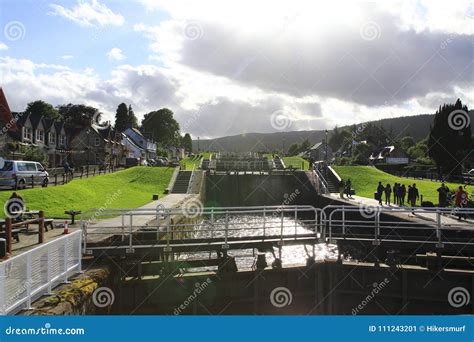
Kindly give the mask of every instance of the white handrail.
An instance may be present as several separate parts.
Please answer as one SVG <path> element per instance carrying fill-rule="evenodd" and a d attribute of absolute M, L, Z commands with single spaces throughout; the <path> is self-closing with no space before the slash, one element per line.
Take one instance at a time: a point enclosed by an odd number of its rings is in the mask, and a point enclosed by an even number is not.
<path fill-rule="evenodd" d="M 76 231 L 74 232 L 41 245 L 11 258 L 0 263 L 0 315 L 7 315 L 14 314 L 23 309 L 30 309 L 33 301 L 45 294 L 50 293 L 53 288 L 58 285 L 67 281 L 70 276 L 82 270 L 82 231 Z"/>

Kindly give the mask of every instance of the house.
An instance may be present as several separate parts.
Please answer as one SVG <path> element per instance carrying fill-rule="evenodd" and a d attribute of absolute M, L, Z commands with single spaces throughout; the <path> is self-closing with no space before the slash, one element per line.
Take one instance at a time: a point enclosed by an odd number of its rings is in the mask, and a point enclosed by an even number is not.
<path fill-rule="evenodd" d="M 157 146 L 151 137 L 148 137 L 136 128 L 127 128 L 123 133 L 137 146 L 145 151 L 145 160 L 155 160 L 157 156 Z"/>
<path fill-rule="evenodd" d="M 122 137 L 122 143 L 125 147 L 127 151 L 127 154 L 125 158 L 135 158 L 140 160 L 140 164 L 142 164 L 146 159 L 146 153 L 145 149 L 142 148 L 134 143 L 125 133 L 121 133 Z"/>
<path fill-rule="evenodd" d="M 327 147 L 324 141 L 315 144 L 306 151 L 303 152 L 299 154 L 299 156 L 316 161 L 331 160 L 333 156 L 333 152 L 330 146 L 328 144 Z"/>
<path fill-rule="evenodd" d="M 373 152 L 369 158 L 373 163 L 382 162 L 389 164 L 394 164 L 401 165 L 409 163 L 409 159 L 407 155 L 400 149 L 396 149 L 395 146 L 388 146 L 378 149 Z"/>
<path fill-rule="evenodd" d="M 107 124 L 103 126 L 92 124 L 82 128 L 78 128 L 71 139 L 70 145 L 72 150 L 72 161 L 74 165 L 99 165 L 114 166 L 124 165 L 127 152 L 126 146 L 122 141 L 121 134 L 114 130 Z"/>

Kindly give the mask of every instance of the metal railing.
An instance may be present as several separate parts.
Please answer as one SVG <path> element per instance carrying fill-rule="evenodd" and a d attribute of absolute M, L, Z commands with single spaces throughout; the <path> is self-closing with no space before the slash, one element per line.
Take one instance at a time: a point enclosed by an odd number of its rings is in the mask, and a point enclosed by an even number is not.
<path fill-rule="evenodd" d="M 189 194 L 193 191 L 190 190 L 192 190 L 192 186 L 195 175 L 195 165 L 193 165 L 193 167 L 191 171 L 191 176 L 189 180 L 187 191 L 186 193 Z"/>
<path fill-rule="evenodd" d="M 318 180 L 320 192 L 323 194 L 328 194 L 329 192 L 328 188 L 329 188 L 327 181 L 325 179 L 321 173 L 316 167 L 313 171 L 315 173 Z"/>
<path fill-rule="evenodd" d="M 326 214 L 322 217 L 327 218 L 326 229 L 323 235 L 331 243 L 338 239 L 360 239 L 364 237 L 368 240 L 372 240 L 373 246 L 385 241 L 394 241 L 421 244 L 429 242 L 434 243 L 441 249 L 445 244 L 458 245 L 469 245 L 474 246 L 473 236 L 467 236 L 463 239 L 455 239 L 459 232 L 474 233 L 474 223 L 458 220 L 459 217 L 474 217 L 474 208 L 449 208 L 401 207 L 359 206 L 344 206 L 330 205 L 323 209 Z"/>
<path fill-rule="evenodd" d="M 159 207 L 152 209 L 106 209 L 93 218 L 115 217 L 110 224 L 106 225 L 99 221 L 95 226 L 87 219 L 91 213 L 98 213 L 94 208 L 82 214 L 81 223 L 84 239 L 84 253 L 89 254 L 92 249 L 103 249 L 102 242 L 113 236 L 115 241 L 120 241 L 119 245 L 110 248 L 125 248 L 131 253 L 142 245 L 144 241 L 154 240 L 160 242 L 156 247 L 169 247 L 176 242 L 182 243 L 188 240 L 200 240 L 202 245 L 209 244 L 217 240 L 222 241 L 223 249 L 228 248 L 230 240 L 241 238 L 247 238 L 261 241 L 276 240 L 307 238 L 311 236 L 318 240 L 323 229 L 322 224 L 324 220 L 322 210 L 309 206 L 265 206 L 243 207 L 222 207 L 200 208 L 197 203 L 195 208 L 190 205 L 183 208 L 173 209 Z M 144 238 L 140 241 L 136 240 L 138 233 L 151 239 Z"/>
<path fill-rule="evenodd" d="M 31 309 L 32 302 L 43 295 L 52 293 L 52 289 L 61 283 L 67 283 L 70 276 L 81 271 L 82 266 L 81 262 L 82 254 L 81 248 L 82 236 L 82 231 L 77 231 L 34 248 L 0 263 L 0 314 L 5 315 L 14 314 L 23 309 Z"/>

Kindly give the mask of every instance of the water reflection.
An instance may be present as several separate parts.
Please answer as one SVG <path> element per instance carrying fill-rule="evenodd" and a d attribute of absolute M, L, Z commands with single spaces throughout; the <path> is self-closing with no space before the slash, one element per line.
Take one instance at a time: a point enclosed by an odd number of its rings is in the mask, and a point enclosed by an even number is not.
<path fill-rule="evenodd" d="M 267 216 L 265 219 L 261 216 L 245 215 L 229 216 L 228 221 L 228 238 L 236 237 L 267 236 L 280 236 L 281 232 L 285 235 L 291 235 L 314 234 L 309 221 L 297 220 L 289 217 L 271 216 Z M 297 245 L 295 246 L 283 246 L 281 252 L 281 258 L 283 267 L 302 265 L 306 264 L 306 259 L 313 255 L 313 245 Z M 213 238 L 225 236 L 225 218 L 221 217 L 219 219 L 213 220 L 209 218 L 204 219 L 201 224 L 196 226 L 193 237 L 198 238 Z M 245 249 L 241 250 L 229 250 L 228 255 L 235 257 L 238 269 L 240 270 L 251 269 L 255 261 L 257 251 L 250 249 Z M 314 245 L 314 254 L 316 260 L 321 260 L 329 258 L 337 258 L 337 246 L 333 245 L 328 245 L 323 243 Z M 199 252 L 195 253 L 187 253 L 179 256 L 179 260 L 183 260 L 210 258 L 216 258 L 216 253 Z M 275 259 L 279 254 L 278 248 L 274 248 L 275 257 L 271 251 L 265 252 L 268 265 L 271 265 Z M 187 271 L 217 270 L 216 265 L 203 268 L 195 269 L 190 269 Z"/>

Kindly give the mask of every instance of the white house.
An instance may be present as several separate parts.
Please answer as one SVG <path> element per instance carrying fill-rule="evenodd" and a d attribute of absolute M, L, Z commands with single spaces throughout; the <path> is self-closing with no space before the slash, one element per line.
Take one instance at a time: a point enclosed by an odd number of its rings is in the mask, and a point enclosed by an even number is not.
<path fill-rule="evenodd" d="M 145 151 L 145 159 L 147 160 L 152 159 L 156 159 L 157 148 L 156 144 L 153 140 L 146 137 L 139 130 L 135 128 L 128 128 L 123 132 L 135 145 L 139 147 Z"/>

